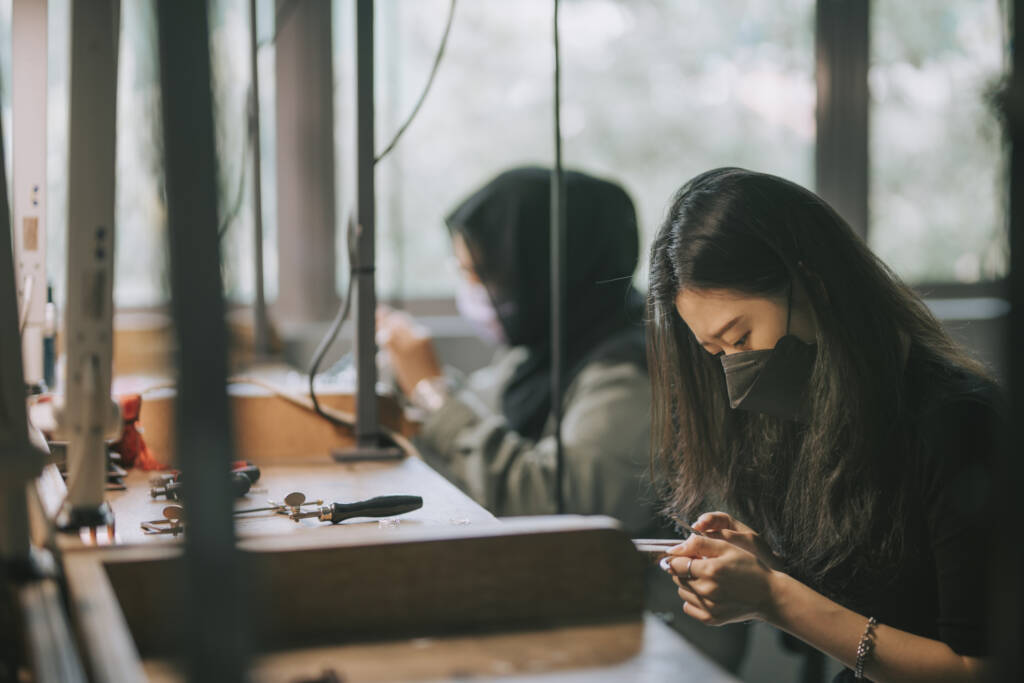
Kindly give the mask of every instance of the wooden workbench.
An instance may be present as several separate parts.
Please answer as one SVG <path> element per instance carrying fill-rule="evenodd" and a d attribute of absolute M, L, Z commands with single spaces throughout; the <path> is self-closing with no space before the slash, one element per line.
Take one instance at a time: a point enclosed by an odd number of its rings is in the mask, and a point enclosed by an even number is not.
<path fill-rule="evenodd" d="M 498 520 L 415 456 L 388 463 L 337 464 L 327 454 L 346 437 L 305 411 L 282 405 L 275 414 L 272 396 L 233 396 L 236 425 L 257 424 L 259 435 L 241 434 L 237 456 L 255 460 L 262 467 L 259 489 L 236 503 L 239 508 L 256 507 L 294 491 L 329 502 L 348 502 L 386 494 L 422 495 L 424 508 L 401 516 L 397 525 L 355 519 L 334 526 L 308 518 L 297 523 L 271 512 L 236 517 L 239 546 L 255 579 L 241 576 L 235 580 L 265 582 L 248 593 L 271 597 L 257 599 L 251 676 L 254 681 L 300 681 L 332 672 L 347 681 L 461 680 L 468 677 L 514 681 L 732 681 L 736 680 L 655 617 L 641 616 L 642 562 L 625 536 L 602 518 L 526 518 Z M 151 472 L 132 471 L 126 479 L 127 490 L 108 492 L 116 520 L 115 537 L 94 543 L 70 535 L 60 538 L 70 606 L 82 659 L 94 681 L 184 681 L 169 656 L 176 649 L 162 639 L 172 632 L 176 557 L 181 555 L 182 537 L 143 534 L 138 523 L 159 518 L 166 502 L 149 496 Z M 147 434 L 161 443 L 171 411 L 161 404 L 142 415 Z M 59 478 L 50 467 L 40 486 L 44 509 L 59 506 Z"/>
<path fill-rule="evenodd" d="M 303 492 L 309 500 L 322 499 L 326 505 L 335 502 L 352 502 L 382 495 L 397 494 L 419 495 L 425 500 L 422 508 L 385 522 L 402 527 L 425 527 L 498 524 L 496 518 L 417 458 L 407 458 L 399 462 L 339 464 L 325 460 L 321 464 L 267 465 L 261 467 L 261 478 L 253 487 L 257 490 L 235 501 L 237 510 L 264 506 L 269 499 L 280 501 L 290 492 Z M 147 535 L 140 529 L 140 522 L 159 519 L 164 506 L 177 503 L 151 497 L 149 481 L 153 473 L 131 471 L 125 480 L 126 491 L 111 491 L 107 496 L 115 514 L 117 544 L 175 542 L 171 535 Z M 309 518 L 295 522 L 283 515 L 270 512 L 236 515 L 236 531 L 240 537 L 311 532 L 321 534 L 344 534 L 348 529 L 381 526 L 377 519 L 353 519 L 334 526 Z"/>

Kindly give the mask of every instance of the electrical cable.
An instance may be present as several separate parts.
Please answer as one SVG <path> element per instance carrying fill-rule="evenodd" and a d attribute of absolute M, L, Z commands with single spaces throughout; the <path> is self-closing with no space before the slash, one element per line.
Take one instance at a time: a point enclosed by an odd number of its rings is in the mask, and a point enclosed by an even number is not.
<path fill-rule="evenodd" d="M 309 369 L 309 392 L 312 406 L 316 413 L 333 424 L 337 424 L 333 416 L 321 406 L 316 396 L 314 384 L 315 375 L 327 351 L 334 342 L 344 322 L 350 313 L 356 264 L 356 255 L 353 248 L 354 222 L 350 219 L 347 230 L 347 239 L 349 255 L 349 281 L 344 299 L 334 320 L 314 353 Z M 375 166 L 390 153 L 418 114 L 433 84 L 444 54 L 454 17 L 456 0 L 451 0 L 446 25 L 425 86 L 411 112 L 389 143 L 374 159 Z M 393 439 L 394 435 L 387 435 Z"/>
<path fill-rule="evenodd" d="M 411 112 L 405 121 L 398 129 L 391 141 L 374 159 L 375 164 L 387 156 L 394 148 L 400 139 L 417 115 L 431 88 L 444 54 L 453 20 L 456 6 L 456 0 L 451 0 L 446 25 L 425 86 Z"/>
<path fill-rule="evenodd" d="M 222 239 L 227 230 L 237 217 L 240 211 L 244 197 L 244 192 L 247 167 L 248 150 L 252 136 L 250 130 L 253 116 L 251 107 L 258 106 L 258 102 L 253 102 L 251 88 L 247 99 L 250 108 L 247 113 L 246 123 L 247 127 L 245 141 L 243 145 L 237 192 L 234 201 L 218 227 L 218 239 Z M 275 18 L 274 35 L 257 42 L 257 50 L 275 43 L 281 29 L 288 19 L 297 4 L 297 0 L 285 0 L 278 8 Z M 253 74 L 254 81 L 257 75 Z"/>
<path fill-rule="evenodd" d="M 222 239 L 231 225 L 237 217 L 243 204 L 245 184 L 247 171 L 249 147 L 253 136 L 250 131 L 252 117 L 250 111 L 247 115 L 246 133 L 242 148 L 238 183 L 235 198 L 231 206 L 222 219 L 218 228 L 218 241 Z M 247 100 L 252 100 L 251 91 Z"/>
<path fill-rule="evenodd" d="M 349 281 L 347 285 L 345 297 L 331 325 L 315 351 L 308 372 L 308 381 L 310 398 L 315 412 L 334 424 L 333 418 L 323 411 L 315 394 L 314 381 L 320 365 L 327 351 L 333 343 L 350 312 L 354 288 L 354 264 L 356 256 L 353 246 L 353 230 L 354 222 L 350 216 L 348 223 L 346 244 L 348 248 Z"/>
<path fill-rule="evenodd" d="M 561 66 L 559 36 L 559 0 L 553 0 L 553 47 L 554 57 L 553 120 L 555 161 L 552 177 L 551 200 L 551 320 L 552 326 L 551 341 L 552 347 L 551 408 L 554 421 L 554 433 L 556 446 L 555 497 L 556 509 L 559 514 L 565 514 L 565 504 L 563 491 L 564 469 L 564 447 L 562 433 L 563 360 L 564 356 L 563 324 L 564 286 L 562 262 L 564 258 L 566 214 L 563 192 L 562 145 L 560 102 L 561 98 Z"/>

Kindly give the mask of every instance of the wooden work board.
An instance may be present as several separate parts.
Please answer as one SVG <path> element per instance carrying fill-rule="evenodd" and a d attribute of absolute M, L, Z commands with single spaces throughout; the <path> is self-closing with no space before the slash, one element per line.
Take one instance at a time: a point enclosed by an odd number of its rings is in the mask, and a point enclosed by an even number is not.
<path fill-rule="evenodd" d="M 236 508 L 259 507 L 296 490 L 330 505 L 396 493 L 422 496 L 424 506 L 383 525 L 377 520 L 353 519 L 334 525 L 309 518 L 295 522 L 272 512 L 236 516 L 236 531 L 245 569 L 236 581 L 254 582 L 247 594 L 261 596 L 254 607 L 250 672 L 252 681 L 310 681 L 329 672 L 346 681 L 460 680 L 466 677 L 520 681 L 735 681 L 660 621 L 642 614 L 643 559 L 610 519 L 564 517 L 499 520 L 415 456 L 387 462 L 336 463 L 329 456 L 331 448 L 351 441 L 349 436 L 305 409 L 258 392 L 232 396 L 238 457 L 253 460 L 262 470 L 256 489 L 236 502 Z M 125 479 L 126 490 L 107 492 L 116 522 L 112 538 L 60 536 L 70 613 L 82 659 L 93 681 L 184 681 L 169 653 L 180 651 L 173 642 L 175 561 L 182 551 L 182 536 L 144 534 L 140 522 L 159 519 L 167 501 L 150 497 L 151 472 L 131 471 Z M 142 412 L 146 438 L 170 453 L 172 404 L 152 400 Z M 63 497 L 63 481 L 50 465 L 37 484 L 41 516 L 53 516 Z M 344 409 L 345 397 L 327 398 Z"/>
<path fill-rule="evenodd" d="M 567 627 L 537 631 L 409 639 L 390 642 L 306 648 L 261 655 L 253 659 L 249 672 L 252 683 L 271 683 L 321 680 L 330 673 L 346 683 L 385 683 L 421 680 L 444 681 L 493 681 L 497 683 L 692 683 L 735 683 L 739 680 L 716 665 L 657 618 L 649 614 L 640 622 Z M 141 664 L 150 683 L 178 683 L 186 679 L 168 660 L 148 659 Z"/>
<path fill-rule="evenodd" d="M 398 462 L 335 463 L 327 460 L 319 464 L 267 465 L 261 467 L 261 476 L 249 494 L 234 501 L 237 510 L 266 506 L 268 500 L 281 501 L 289 492 L 303 492 L 309 500 L 323 499 L 325 506 L 335 502 L 348 503 L 383 495 L 404 494 L 422 496 L 424 503 L 421 509 L 384 521 L 387 528 L 497 524 L 494 516 L 417 458 L 411 457 Z M 140 527 L 140 522 L 159 519 L 163 508 L 169 504 L 187 506 L 187 500 L 180 503 L 150 496 L 150 479 L 154 473 L 133 471 L 125 478 L 126 490 L 109 492 L 108 498 L 115 515 L 116 544 L 172 542 L 181 540 L 170 535 L 147 535 Z M 382 526 L 379 520 L 362 518 L 350 520 L 334 525 L 309 518 L 296 522 L 270 511 L 236 515 L 236 532 L 241 537 L 300 533 L 345 534 L 348 529 Z"/>
<path fill-rule="evenodd" d="M 625 536 L 607 518 L 569 517 L 520 518 L 484 527 L 408 527 L 386 534 L 372 527 L 356 528 L 342 538 L 311 534 L 253 537 L 239 541 L 246 569 L 239 577 L 250 597 L 248 625 L 254 653 L 249 666 L 251 681 L 316 681 L 329 672 L 345 682 L 490 679 L 521 681 L 698 681 L 715 683 L 735 680 L 653 616 L 641 617 L 641 561 Z M 65 561 L 70 603 L 96 681 L 185 681 L 171 653 L 180 651 L 173 641 L 176 618 L 174 587 L 180 548 L 168 545 L 100 549 L 68 554 Z"/>

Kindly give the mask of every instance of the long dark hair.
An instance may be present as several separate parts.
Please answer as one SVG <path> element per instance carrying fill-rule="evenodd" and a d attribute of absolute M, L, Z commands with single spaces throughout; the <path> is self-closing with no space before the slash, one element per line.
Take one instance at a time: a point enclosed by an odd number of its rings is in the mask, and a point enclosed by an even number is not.
<path fill-rule="evenodd" d="M 817 195 L 780 177 L 735 168 L 722 168 L 702 173 L 677 192 L 651 249 L 648 303 L 648 363 L 652 369 L 652 458 L 661 465 L 670 508 L 689 516 L 711 502 L 724 504 L 743 521 L 760 530 L 793 574 L 833 596 L 846 593 L 850 584 L 878 578 L 900 560 L 905 547 L 901 524 L 891 523 L 905 514 L 910 493 L 906 463 L 899 457 L 914 447 L 903 374 L 909 349 L 923 361 L 984 376 L 985 370 L 969 358 L 951 339 L 918 296 L 882 263 L 842 218 Z M 805 292 L 817 324 L 817 354 L 809 389 L 809 416 L 800 422 L 729 409 L 721 363 L 700 346 L 675 309 L 675 297 L 684 288 L 729 290 L 753 296 L 783 296 L 794 284 Z"/>

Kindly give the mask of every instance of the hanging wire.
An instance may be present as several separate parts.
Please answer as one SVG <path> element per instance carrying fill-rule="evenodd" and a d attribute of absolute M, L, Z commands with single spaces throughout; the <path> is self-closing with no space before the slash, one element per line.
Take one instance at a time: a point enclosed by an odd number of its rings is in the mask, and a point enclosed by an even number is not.
<path fill-rule="evenodd" d="M 354 221 L 350 219 L 347 229 L 347 242 L 349 253 L 349 281 L 344 299 L 332 324 L 316 349 L 308 371 L 310 399 L 317 414 L 333 424 L 337 425 L 344 424 L 337 421 L 335 417 L 321 407 L 315 393 L 314 378 L 328 350 L 333 344 L 343 324 L 350 314 L 352 298 L 356 257 L 353 246 L 354 232 Z M 417 115 L 431 88 L 444 54 L 454 17 L 456 0 L 451 0 L 445 28 L 426 84 L 409 116 L 399 128 L 390 142 L 374 160 L 375 165 L 391 152 Z"/>
<path fill-rule="evenodd" d="M 375 164 L 379 162 L 391 152 L 414 119 L 417 115 L 431 88 L 443 57 L 446 47 L 455 12 L 456 0 L 451 0 L 446 24 L 428 79 L 420 96 L 406 120 L 399 128 L 389 144 L 374 159 Z"/>
<path fill-rule="evenodd" d="M 553 120 L 555 160 L 551 182 L 551 326 L 552 367 L 551 378 L 551 408 L 554 421 L 556 450 L 555 487 L 555 499 L 556 509 L 559 514 L 566 513 L 563 488 L 564 474 L 564 447 L 562 435 L 563 408 L 562 403 L 563 390 L 564 326 L 564 269 L 566 210 L 565 211 L 562 159 L 561 113 L 560 109 L 561 91 L 561 66 L 559 36 L 559 0 L 553 0 L 553 32 L 554 66 Z"/>
<path fill-rule="evenodd" d="M 322 408 L 316 396 L 314 384 L 315 377 L 326 353 L 335 340 L 351 309 L 354 286 L 354 264 L 357 257 L 353 246 L 354 238 L 354 219 L 350 216 L 347 223 L 346 242 L 348 249 L 348 263 L 349 279 L 344 299 L 334 320 L 315 351 L 308 372 L 308 383 L 311 402 L 316 413 L 335 426 L 352 426 L 348 423 L 341 422 Z"/>
<path fill-rule="evenodd" d="M 253 107 L 259 107 L 258 102 L 254 102 L 251 87 L 247 97 L 248 107 L 246 118 L 246 130 L 245 141 L 242 146 L 236 195 L 231 205 L 218 226 L 218 236 L 221 240 L 229 228 L 236 220 L 241 210 L 243 201 L 250 141 L 252 137 L 250 129 L 253 123 Z M 273 34 L 257 43 L 257 49 L 261 49 L 275 43 L 281 29 L 287 22 L 299 0 L 283 0 L 276 13 Z M 252 77 L 254 81 L 258 77 L 254 72 Z"/>

